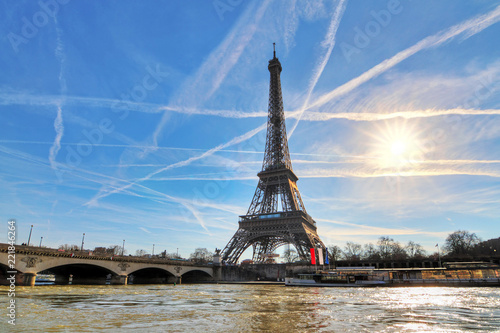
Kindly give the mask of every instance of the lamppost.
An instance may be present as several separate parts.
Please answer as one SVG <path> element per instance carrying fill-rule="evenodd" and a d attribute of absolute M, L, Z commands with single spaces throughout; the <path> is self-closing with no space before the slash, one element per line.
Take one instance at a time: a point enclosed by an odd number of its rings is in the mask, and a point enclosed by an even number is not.
<path fill-rule="evenodd" d="M 154 256 L 154 250 L 155 244 L 153 244 L 152 256 Z"/>
<path fill-rule="evenodd" d="M 122 251 L 122 257 L 124 254 L 124 250 L 125 240 L 123 240 Z"/>
<path fill-rule="evenodd" d="M 27 246 L 29 246 L 32 232 L 33 226 L 32 224 L 31 226 L 29 236 Z"/>
<path fill-rule="evenodd" d="M 81 251 L 83 251 L 84 242 L 85 234 L 84 232 L 83 235 L 82 240 Z"/>
<path fill-rule="evenodd" d="M 178 249 L 177 247 L 177 258 L 179 258 Z"/>
<path fill-rule="evenodd" d="M 39 247 L 41 247 L 43 238 L 43 237 L 42 235 L 40 242 Z"/>

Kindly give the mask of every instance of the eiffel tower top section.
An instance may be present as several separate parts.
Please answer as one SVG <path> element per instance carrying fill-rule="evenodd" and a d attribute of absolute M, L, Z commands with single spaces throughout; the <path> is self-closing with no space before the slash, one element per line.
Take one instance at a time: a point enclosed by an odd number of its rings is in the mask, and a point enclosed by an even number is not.
<path fill-rule="evenodd" d="M 269 93 L 268 116 L 267 134 L 265 152 L 263 163 L 262 172 L 283 169 L 287 169 L 293 172 L 288 146 L 282 95 L 280 76 L 282 68 L 274 48 L 273 53 L 273 58 L 269 62 L 268 69 L 270 73 L 270 88 Z M 273 42 L 273 49 L 275 45 Z"/>
<path fill-rule="evenodd" d="M 274 49 L 274 56 L 269 62 L 268 69 L 270 73 L 270 80 L 269 103 L 266 144 L 263 162 L 262 171 L 258 173 L 259 181 L 254 197 L 245 218 L 253 218 L 260 214 L 268 214 L 282 212 L 300 212 L 307 214 L 298 189 L 296 184 L 298 177 L 294 174 L 290 157 L 288 145 L 280 79 L 280 75 L 282 68 Z"/>

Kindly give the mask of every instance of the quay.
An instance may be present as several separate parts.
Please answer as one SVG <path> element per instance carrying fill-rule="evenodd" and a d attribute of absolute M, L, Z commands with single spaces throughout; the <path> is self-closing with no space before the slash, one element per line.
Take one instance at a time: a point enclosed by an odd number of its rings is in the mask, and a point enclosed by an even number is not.
<path fill-rule="evenodd" d="M 457 263 L 453 270 L 443 268 L 440 262 L 427 259 L 419 261 L 362 261 L 354 262 L 340 261 L 334 262 L 332 267 L 318 267 L 304 263 L 280 264 L 221 264 L 220 256 L 214 256 L 214 261 L 204 264 L 199 264 L 186 260 L 179 260 L 125 256 L 98 255 L 83 251 L 59 251 L 55 249 L 16 245 L 15 252 L 16 285 L 34 286 L 36 281 L 49 275 L 54 277 L 53 283 L 58 285 L 79 284 L 113 284 L 117 285 L 138 284 L 162 284 L 201 283 L 283 285 L 285 278 L 303 273 L 312 273 L 318 270 L 326 270 L 340 268 L 385 270 L 393 273 L 392 280 L 396 283 L 414 283 L 423 278 L 425 284 L 442 279 L 447 283 L 460 282 L 470 278 L 482 278 L 474 275 L 467 277 L 462 274 L 486 267 L 472 267 L 467 263 Z M 0 285 L 8 285 L 8 272 L 14 270 L 9 267 L 8 249 L 9 245 L 0 243 Z M 476 258 L 487 265 L 498 266 L 498 258 Z"/>

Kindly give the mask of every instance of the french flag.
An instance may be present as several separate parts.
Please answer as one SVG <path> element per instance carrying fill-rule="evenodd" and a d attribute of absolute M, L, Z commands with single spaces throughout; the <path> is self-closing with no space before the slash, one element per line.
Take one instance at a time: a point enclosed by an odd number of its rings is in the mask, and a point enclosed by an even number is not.
<path fill-rule="evenodd" d="M 311 263 L 312 265 L 316 265 L 316 262 L 315 249 L 313 248 L 310 249 L 311 257 Z"/>

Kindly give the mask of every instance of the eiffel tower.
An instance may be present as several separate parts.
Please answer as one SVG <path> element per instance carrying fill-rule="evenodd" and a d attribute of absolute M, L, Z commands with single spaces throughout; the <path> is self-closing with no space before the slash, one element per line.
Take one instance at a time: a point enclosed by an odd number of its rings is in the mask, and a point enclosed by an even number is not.
<path fill-rule="evenodd" d="M 269 62 L 270 81 L 266 145 L 263 162 L 262 171 L 258 173 L 259 182 L 250 206 L 246 215 L 240 216 L 239 228 L 222 252 L 222 260 L 229 263 L 236 263 L 243 252 L 253 245 L 253 261 L 258 263 L 266 260 L 269 254 L 282 245 L 291 244 L 295 247 L 299 256 L 303 260 L 310 260 L 310 248 L 325 247 L 317 233 L 316 223 L 307 212 L 296 184 L 298 178 L 293 171 L 289 151 L 287 139 L 280 78 L 282 67 L 277 57 L 273 42 L 273 58 Z"/>

